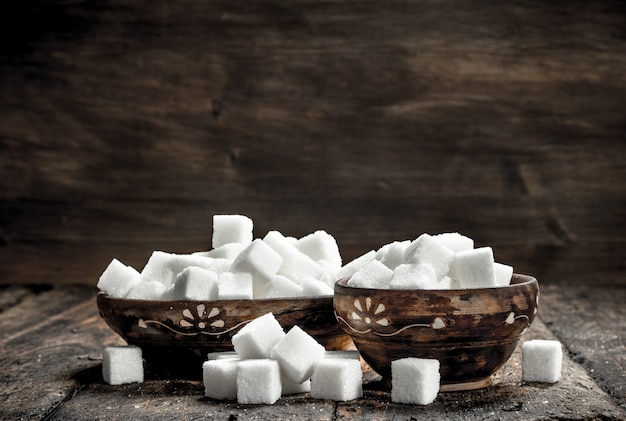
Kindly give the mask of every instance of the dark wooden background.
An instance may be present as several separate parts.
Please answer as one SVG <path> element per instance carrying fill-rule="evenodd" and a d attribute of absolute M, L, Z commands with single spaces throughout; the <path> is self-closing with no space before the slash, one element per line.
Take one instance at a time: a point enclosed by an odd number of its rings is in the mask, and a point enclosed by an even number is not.
<path fill-rule="evenodd" d="M 622 1 L 403 1 L 289 0 L 142 2 L 122 1 L 26 0 L 0 6 L 0 197 L 0 283 L 94 283 L 113 256 L 140 269 L 154 249 L 185 253 L 210 247 L 212 214 L 243 213 L 254 219 L 256 237 L 273 228 L 297 237 L 323 228 L 336 237 L 346 261 L 390 241 L 414 238 L 424 232 L 458 231 L 494 248 L 496 259 L 545 282 L 625 285 L 626 209 L 626 4 Z"/>

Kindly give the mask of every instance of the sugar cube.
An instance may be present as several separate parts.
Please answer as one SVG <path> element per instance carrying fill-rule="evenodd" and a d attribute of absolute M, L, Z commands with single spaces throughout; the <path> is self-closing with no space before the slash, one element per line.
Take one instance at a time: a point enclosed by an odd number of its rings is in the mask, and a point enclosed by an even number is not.
<path fill-rule="evenodd" d="M 497 287 L 494 269 L 494 259 L 491 247 L 482 247 L 457 253 L 455 261 L 456 271 L 461 288 L 480 288 Z"/>
<path fill-rule="evenodd" d="M 284 396 L 297 394 L 310 392 L 311 388 L 311 380 L 309 379 L 302 383 L 292 382 L 283 376 L 281 377 L 282 391 L 282 395 Z"/>
<path fill-rule="evenodd" d="M 157 300 L 162 299 L 166 289 L 165 285 L 157 281 L 146 281 L 142 280 L 134 286 L 128 293 L 125 298 L 131 299 L 150 300 Z"/>
<path fill-rule="evenodd" d="M 432 403 L 439 393 L 440 383 L 440 364 L 438 360 L 434 359 L 426 359 L 409 357 L 392 361 L 391 365 L 392 377 L 392 381 L 391 398 L 392 402 L 425 405 Z"/>
<path fill-rule="evenodd" d="M 228 243 L 223 245 L 206 252 L 206 257 L 217 258 L 221 258 L 226 259 L 231 261 L 235 259 L 245 248 L 248 244 L 238 243 Z"/>
<path fill-rule="evenodd" d="M 115 298 L 123 298 L 130 292 L 132 288 L 140 282 L 140 276 L 137 270 L 129 266 L 125 265 L 118 260 L 114 258 L 100 276 L 97 286 L 101 291 Z"/>
<path fill-rule="evenodd" d="M 253 320 L 238 331 L 232 338 L 232 343 L 237 354 L 243 359 L 260 359 L 270 357 L 273 347 L 285 336 L 285 332 L 272 313 L 268 313 Z"/>
<path fill-rule="evenodd" d="M 142 352 L 139 347 L 132 345 L 126 346 L 110 346 L 104 348 L 102 366 L 103 377 L 105 382 L 112 385 L 118 385 L 137 382 L 141 384 L 144 380 L 144 370 L 143 365 Z"/>
<path fill-rule="evenodd" d="M 215 399 L 222 400 L 233 400 L 237 398 L 237 378 L 238 366 L 240 361 L 236 359 L 217 359 L 204 362 L 202 366 L 203 372 L 203 382 L 205 390 L 205 396 Z"/>
<path fill-rule="evenodd" d="M 232 264 L 230 271 L 248 273 L 252 276 L 253 284 L 253 291 L 255 296 L 260 296 L 271 280 L 271 277 L 277 273 L 283 261 L 282 257 L 271 247 L 260 239 L 255 239 L 236 257 Z"/>
<path fill-rule="evenodd" d="M 406 249 L 403 259 L 403 263 L 429 263 L 434 267 L 436 274 L 438 280 L 447 275 L 451 265 L 455 258 L 455 252 L 450 249 L 432 236 L 426 233 L 424 233 L 412 242 Z"/>
<path fill-rule="evenodd" d="M 237 377 L 237 400 L 239 404 L 273 404 L 281 397 L 282 389 L 279 364 L 276 361 L 268 359 L 252 359 L 239 362 Z"/>
<path fill-rule="evenodd" d="M 213 352 L 209 352 L 207 355 L 207 360 L 219 360 L 224 359 L 239 360 L 241 359 L 239 355 L 236 351 L 217 351 Z"/>
<path fill-rule="evenodd" d="M 299 297 L 303 296 L 303 287 L 285 276 L 279 275 L 274 275 L 264 291 L 258 296 L 253 298 L 278 298 Z"/>
<path fill-rule="evenodd" d="M 214 249 L 229 243 L 251 244 L 253 237 L 253 221 L 245 215 L 213 215 L 213 225 L 212 248 Z"/>
<path fill-rule="evenodd" d="M 311 397 L 318 399 L 328 399 L 336 401 L 346 401 L 358 398 L 363 396 L 362 383 L 362 371 L 360 361 L 354 359 L 331 358 L 321 360 L 315 365 L 311 380 Z"/>
<path fill-rule="evenodd" d="M 218 275 L 218 283 L 217 296 L 218 300 L 253 299 L 253 280 L 252 275 L 246 272 L 235 273 L 225 272 Z"/>
<path fill-rule="evenodd" d="M 302 288 L 302 296 L 308 297 L 315 296 L 333 296 L 334 292 L 333 288 L 326 283 L 325 281 L 316 279 L 311 277 L 305 277 L 299 281 L 299 284 Z"/>
<path fill-rule="evenodd" d="M 335 238 L 324 230 L 318 230 L 310 234 L 300 238 L 296 243 L 296 248 L 317 262 L 324 260 L 330 262 L 337 267 L 341 267 L 342 263 L 342 258 L 340 254 L 339 248 Z"/>
<path fill-rule="evenodd" d="M 376 288 L 380 289 L 387 288 L 391 279 L 393 274 L 392 270 L 378 260 L 373 260 L 353 275 L 348 282 L 347 285 L 352 287 L 367 288 Z"/>
<path fill-rule="evenodd" d="M 296 383 L 302 383 L 311 377 L 315 363 L 324 358 L 325 352 L 325 348 L 321 345 L 312 337 L 296 325 L 292 327 L 289 331 L 274 347 L 271 352 L 271 358 L 277 361 L 280 365 L 282 375 L 289 380 Z"/>
<path fill-rule="evenodd" d="M 371 250 L 366 253 L 354 259 L 343 266 L 336 272 L 336 279 L 339 280 L 350 277 L 367 264 L 374 260 L 376 255 L 376 251 Z"/>
<path fill-rule="evenodd" d="M 474 240 L 466 236 L 462 235 L 457 232 L 451 232 L 449 233 L 444 233 L 438 234 L 433 236 L 433 238 L 456 253 L 462 251 L 469 250 L 474 248 Z"/>
<path fill-rule="evenodd" d="M 403 262 L 404 255 L 408 246 L 409 246 L 411 242 L 409 239 L 404 241 L 398 241 L 387 244 L 380 248 L 377 252 L 376 258 L 382 263 L 388 267 L 393 270 L 394 269 Z"/>
<path fill-rule="evenodd" d="M 555 340 L 528 340 L 522 346 L 522 380 L 529 382 L 537 382 L 554 383 L 560 380 L 561 376 L 562 360 L 562 348 L 560 342 Z"/>
<path fill-rule="evenodd" d="M 283 259 L 282 264 L 276 273 L 289 277 L 290 279 L 297 280 L 306 277 L 319 277 L 323 270 L 321 266 L 308 256 L 299 250 L 285 237 L 279 231 L 269 231 L 263 239 L 263 241 L 275 250 Z"/>
<path fill-rule="evenodd" d="M 513 267 L 511 266 L 496 262 L 494 262 L 494 271 L 496 279 L 496 284 L 499 286 L 505 286 L 509 285 L 512 279 L 513 271 Z"/>
<path fill-rule="evenodd" d="M 393 270 L 393 274 L 389 286 L 390 289 L 436 289 L 438 285 L 438 282 L 435 271 L 432 265 L 428 263 L 424 263 L 420 264 L 400 264 Z"/>
<path fill-rule="evenodd" d="M 336 359 L 334 358 L 343 359 L 354 359 L 359 360 L 360 358 L 359 352 L 356 350 L 326 350 L 324 357 L 326 359 Z"/>
<path fill-rule="evenodd" d="M 173 299 L 182 300 L 188 300 L 207 301 L 216 300 L 218 296 L 218 276 L 215 272 L 199 267 L 191 266 L 182 270 L 177 276 L 173 291 Z"/>

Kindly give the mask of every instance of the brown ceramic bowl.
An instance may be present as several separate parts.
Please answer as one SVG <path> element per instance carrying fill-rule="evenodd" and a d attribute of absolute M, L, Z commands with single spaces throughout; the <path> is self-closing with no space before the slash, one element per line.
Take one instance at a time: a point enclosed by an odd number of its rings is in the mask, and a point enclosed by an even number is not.
<path fill-rule="evenodd" d="M 297 325 L 312 336 L 329 350 L 334 349 L 345 349 L 353 345 L 349 336 L 344 333 L 337 323 L 333 313 L 333 297 L 244 300 L 196 301 L 170 301 L 119 299 L 100 293 L 97 297 L 97 304 L 100 314 L 109 327 L 129 343 L 141 347 L 145 360 L 156 365 L 164 365 L 179 373 L 189 369 L 195 374 L 209 352 L 233 350 L 231 338 L 248 322 L 271 311 L 286 331 Z"/>
<path fill-rule="evenodd" d="M 389 384 L 392 360 L 407 357 L 432 358 L 440 360 L 441 391 L 466 390 L 482 388 L 491 384 L 491 375 L 509 359 L 522 335 L 534 320 L 538 302 L 538 284 L 536 279 L 528 275 L 514 274 L 510 286 L 494 288 L 451 290 L 388 290 L 348 287 L 346 278 L 335 284 L 334 306 L 336 318 L 343 330 L 351 336 L 363 359 Z"/>

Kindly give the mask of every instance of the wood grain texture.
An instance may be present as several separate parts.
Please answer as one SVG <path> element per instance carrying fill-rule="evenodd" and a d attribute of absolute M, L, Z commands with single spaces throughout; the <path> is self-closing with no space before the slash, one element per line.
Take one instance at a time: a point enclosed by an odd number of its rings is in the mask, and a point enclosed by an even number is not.
<path fill-rule="evenodd" d="M 213 213 L 244 213 L 255 220 L 255 235 L 262 236 L 271 228 L 296 237 L 324 228 L 338 239 L 345 261 L 392 241 L 416 237 L 423 232 L 459 231 L 476 239 L 477 245 L 492 245 L 497 259 L 549 283 L 625 284 L 623 250 L 626 245 L 626 189 L 624 100 L 626 93 L 626 10 L 620 1 L 517 2 L 399 1 L 384 2 L 256 0 L 242 4 L 222 1 L 170 3 L 31 1 L 1 15 L 21 29 L 0 43 L 0 282 L 94 282 L 113 256 L 140 269 L 153 249 L 184 253 L 209 247 Z"/>

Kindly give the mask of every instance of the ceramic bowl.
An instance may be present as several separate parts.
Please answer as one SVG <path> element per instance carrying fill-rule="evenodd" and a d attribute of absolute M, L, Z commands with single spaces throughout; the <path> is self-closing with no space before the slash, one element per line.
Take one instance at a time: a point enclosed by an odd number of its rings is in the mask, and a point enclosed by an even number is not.
<path fill-rule="evenodd" d="M 329 350 L 353 347 L 350 337 L 344 333 L 337 323 L 333 311 L 333 297 L 325 297 L 246 300 L 194 301 L 166 301 L 123 299 L 116 298 L 100 293 L 97 297 L 97 304 L 100 315 L 112 330 L 121 336 L 127 343 L 141 347 L 146 361 L 178 369 L 182 371 L 190 367 L 196 371 L 209 352 L 226 351 L 233 351 L 231 339 L 248 322 L 271 311 L 286 332 L 296 324 Z"/>
<path fill-rule="evenodd" d="M 335 284 L 334 307 L 336 319 L 343 330 L 350 335 L 364 360 L 389 384 L 392 360 L 407 357 L 432 358 L 440 360 L 441 391 L 467 390 L 485 387 L 491 384 L 491 375 L 507 361 L 513 352 L 521 336 L 533 322 L 538 306 L 538 284 L 536 278 L 526 275 L 514 274 L 510 286 L 494 288 L 452 290 L 387 290 L 349 287 L 345 278 Z"/>

